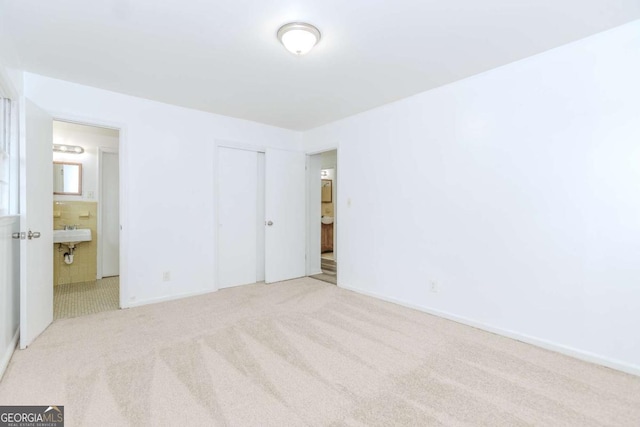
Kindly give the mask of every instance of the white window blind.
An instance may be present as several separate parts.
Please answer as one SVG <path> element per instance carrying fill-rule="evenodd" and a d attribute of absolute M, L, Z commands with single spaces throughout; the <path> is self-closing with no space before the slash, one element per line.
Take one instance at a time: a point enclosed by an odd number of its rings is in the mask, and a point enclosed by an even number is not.
<path fill-rule="evenodd" d="M 10 179 L 11 181 L 11 149 L 12 145 L 11 141 L 12 135 L 12 104 L 10 99 L 6 98 L 0 98 L 0 216 L 9 214 L 9 193 L 11 190 Z"/>

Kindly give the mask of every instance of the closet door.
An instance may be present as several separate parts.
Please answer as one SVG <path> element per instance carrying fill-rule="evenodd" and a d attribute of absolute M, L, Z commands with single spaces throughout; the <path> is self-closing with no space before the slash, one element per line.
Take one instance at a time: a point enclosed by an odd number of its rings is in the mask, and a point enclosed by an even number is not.
<path fill-rule="evenodd" d="M 265 177 L 266 189 L 266 251 L 265 281 L 269 283 L 305 276 L 306 210 L 305 188 L 306 184 L 305 167 L 305 153 L 273 149 L 267 149 Z"/>
<path fill-rule="evenodd" d="M 218 249 L 217 253 L 218 265 L 218 289 L 241 285 L 255 283 L 257 267 L 258 179 L 258 152 L 224 147 L 218 147 Z"/>

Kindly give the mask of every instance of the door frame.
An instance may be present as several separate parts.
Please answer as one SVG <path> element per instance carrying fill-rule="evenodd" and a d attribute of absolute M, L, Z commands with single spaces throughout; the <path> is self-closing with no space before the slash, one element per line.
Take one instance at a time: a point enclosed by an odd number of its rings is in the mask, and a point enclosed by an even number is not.
<path fill-rule="evenodd" d="M 317 224 L 313 217 L 318 213 L 312 209 L 312 199 L 313 189 L 311 188 L 312 180 L 311 174 L 321 170 L 321 164 L 319 164 L 318 170 L 312 168 L 312 158 L 321 155 L 321 153 L 315 153 L 313 154 L 306 154 L 305 166 L 306 170 L 306 185 L 305 204 L 306 226 L 305 259 L 306 258 L 305 272 L 306 276 L 310 276 L 322 273 L 321 268 L 321 252 L 320 248 L 321 242 L 321 230 L 313 229 L 314 223 Z M 319 258 L 314 262 L 312 254 L 318 254 Z M 317 195 L 321 198 L 321 189 L 317 189 Z M 314 236 L 319 232 L 319 238 L 317 242 Z M 316 200 L 321 207 L 321 201 Z M 315 265 L 319 270 L 314 269 Z M 321 162 L 321 157 L 317 162 Z"/>
<path fill-rule="evenodd" d="M 218 170 L 219 152 L 219 148 L 228 148 L 249 151 L 266 154 L 266 146 L 249 144 L 232 140 L 216 139 L 214 142 L 213 169 L 213 190 L 214 212 L 214 239 L 215 243 L 214 262 L 214 292 L 219 291 L 219 274 L 220 270 L 219 265 L 219 260 L 220 246 L 218 229 L 219 213 L 219 182 L 220 182 Z"/>
<path fill-rule="evenodd" d="M 127 124 L 120 122 L 115 122 L 106 120 L 99 118 L 70 114 L 63 112 L 47 110 L 52 116 L 53 120 L 66 122 L 89 126 L 107 128 L 118 130 L 119 134 L 118 152 L 119 158 L 119 206 L 120 232 L 119 261 L 120 265 L 119 286 L 119 309 L 130 308 L 129 301 L 130 290 L 129 275 L 129 234 L 126 227 L 129 223 L 129 210 L 128 199 L 129 201 L 128 170 L 127 165 L 129 143 L 127 143 L 128 133 Z M 98 253 L 101 253 L 100 245 L 98 245 Z M 97 218 L 100 222 L 101 215 Z M 101 168 L 99 164 L 99 174 Z"/>
<path fill-rule="evenodd" d="M 339 206 L 338 202 L 342 185 L 338 185 L 335 192 L 334 209 L 334 260 L 339 266 L 339 250 L 335 250 L 340 246 L 340 235 L 341 237 L 340 227 L 338 227 L 339 219 Z M 310 156 L 320 154 L 331 151 L 336 151 L 336 167 L 335 165 L 336 178 L 338 173 L 340 160 L 340 145 L 336 143 L 336 144 L 325 147 L 321 149 L 312 150 L 304 152 L 308 158 L 306 162 L 308 166 Z M 310 252 L 311 245 L 316 243 L 310 240 L 311 233 L 307 232 L 306 251 L 306 257 Z M 306 205 L 307 225 L 310 226 L 312 212 L 309 209 L 308 199 Z M 336 285 L 340 287 L 340 278 L 339 274 L 336 274 Z M 309 264 L 307 261 L 307 276 L 314 273 L 308 270 Z M 307 167 L 307 181 L 309 181 L 309 175 L 311 172 Z M 310 196 L 307 190 L 307 198 Z"/>
<path fill-rule="evenodd" d="M 102 210 L 103 194 L 102 188 L 103 184 L 103 157 L 104 153 L 117 154 L 119 159 L 120 134 L 118 140 L 118 148 L 104 147 L 98 147 L 98 184 L 99 188 L 98 195 L 98 208 L 97 231 L 98 236 L 102 236 L 103 220 Z M 102 257 L 103 253 L 103 245 L 104 239 L 101 239 L 97 247 L 97 279 L 103 279 L 103 261 Z M 120 170 L 118 170 L 118 176 L 120 179 Z M 120 253 L 120 245 L 118 250 Z"/>

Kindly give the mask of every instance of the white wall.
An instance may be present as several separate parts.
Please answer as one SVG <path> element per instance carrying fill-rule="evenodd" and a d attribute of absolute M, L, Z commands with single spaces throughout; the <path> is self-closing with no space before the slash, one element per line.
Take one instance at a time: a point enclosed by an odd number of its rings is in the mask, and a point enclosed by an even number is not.
<path fill-rule="evenodd" d="M 339 146 L 340 176 L 338 245 L 340 249 L 340 285 L 435 312 L 625 370 L 640 374 L 640 306 L 640 30 L 640 20 L 624 26 L 571 44 L 305 133 L 304 139 L 308 152 Z M 439 281 L 439 293 L 430 292 L 430 280 Z"/>
<path fill-rule="evenodd" d="M 21 71 L 8 65 L 12 65 L 19 64 L 19 56 L 16 48 L 14 47 L 13 38 L 9 33 L 7 22 L 9 18 L 6 13 L 0 13 L 0 95 L 15 98 L 22 94 L 23 80 Z M 0 0 L 0 12 L 5 6 L 6 3 L 12 0 Z"/>
<path fill-rule="evenodd" d="M 54 201 L 98 201 L 100 188 L 99 183 L 98 151 L 99 147 L 118 149 L 118 131 L 116 130 L 63 122 L 54 121 L 53 132 L 54 144 L 78 145 L 83 147 L 85 151 L 81 154 L 76 154 L 53 152 L 53 161 L 82 163 L 83 167 L 82 196 L 64 195 L 54 195 Z"/>
<path fill-rule="evenodd" d="M 256 146 L 280 148 L 299 148 L 299 134 L 292 131 L 169 105 L 26 73 L 25 78 L 25 95 L 57 118 L 120 128 L 120 149 L 123 210 L 121 220 L 123 225 L 121 279 L 127 284 L 122 288 L 121 302 L 125 307 L 214 290 L 215 241 L 214 196 L 214 144 L 216 140 L 228 140 Z M 171 281 L 162 281 L 164 271 L 170 271 Z"/>

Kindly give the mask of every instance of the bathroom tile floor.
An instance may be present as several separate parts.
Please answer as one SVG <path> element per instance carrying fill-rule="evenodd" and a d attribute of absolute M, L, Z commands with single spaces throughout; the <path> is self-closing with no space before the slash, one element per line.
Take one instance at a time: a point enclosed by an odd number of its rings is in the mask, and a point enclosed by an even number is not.
<path fill-rule="evenodd" d="M 119 307 L 119 277 L 115 276 L 93 281 L 58 285 L 54 286 L 54 320 L 81 316 L 106 311 L 117 310 Z"/>

